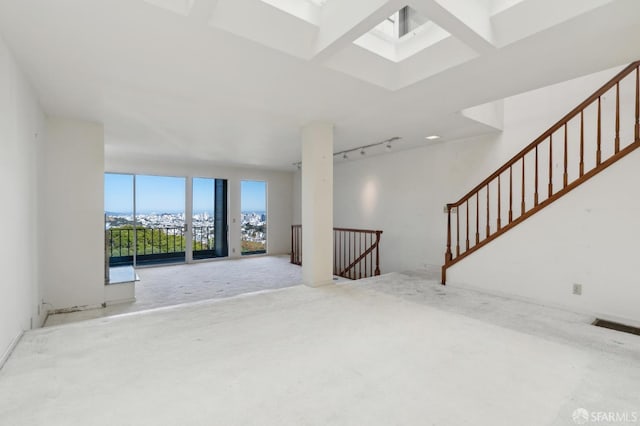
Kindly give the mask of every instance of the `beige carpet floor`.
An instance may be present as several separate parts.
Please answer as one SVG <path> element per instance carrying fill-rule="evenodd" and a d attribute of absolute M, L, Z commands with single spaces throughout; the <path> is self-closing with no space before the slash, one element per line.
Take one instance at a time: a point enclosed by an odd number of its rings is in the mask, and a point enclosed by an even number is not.
<path fill-rule="evenodd" d="M 104 308 L 52 315 L 48 317 L 45 326 L 50 326 L 90 319 L 204 300 L 226 298 L 242 294 L 294 286 L 302 283 L 302 271 L 299 266 L 290 264 L 288 256 L 260 256 L 229 260 L 220 260 L 190 264 L 141 268 L 135 270 L 141 279 L 136 284 L 136 302 L 115 305 Z"/>

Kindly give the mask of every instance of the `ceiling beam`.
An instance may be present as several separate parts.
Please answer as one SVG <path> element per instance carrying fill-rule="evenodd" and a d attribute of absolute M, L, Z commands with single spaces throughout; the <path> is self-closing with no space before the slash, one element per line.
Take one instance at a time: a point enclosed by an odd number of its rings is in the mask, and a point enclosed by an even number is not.
<path fill-rule="evenodd" d="M 313 60 L 322 62 L 336 53 L 383 21 L 392 14 L 406 5 L 406 0 L 352 0 L 348 1 L 329 1 L 322 7 L 317 38 Z"/>
<path fill-rule="evenodd" d="M 480 54 L 488 53 L 496 49 L 494 43 L 489 9 L 479 2 L 464 0 L 409 0 L 409 5 L 425 15 L 429 19 Z"/>

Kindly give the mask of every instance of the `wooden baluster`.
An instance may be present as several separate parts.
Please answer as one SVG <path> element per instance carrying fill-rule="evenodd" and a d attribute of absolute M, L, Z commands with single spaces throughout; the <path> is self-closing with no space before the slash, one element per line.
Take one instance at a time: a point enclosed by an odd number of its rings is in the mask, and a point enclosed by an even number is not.
<path fill-rule="evenodd" d="M 350 232 L 348 231 L 344 231 L 344 236 L 345 240 L 344 251 L 345 251 L 344 256 L 344 263 L 341 268 L 341 272 L 344 270 L 347 265 L 349 265 L 350 249 Z"/>
<path fill-rule="evenodd" d="M 479 236 L 479 192 L 476 192 L 476 245 L 478 244 L 480 239 Z"/>
<path fill-rule="evenodd" d="M 525 211 L 525 155 L 523 155 L 522 160 L 522 172 L 521 193 L 521 216 L 524 215 Z"/>
<path fill-rule="evenodd" d="M 620 86 L 619 81 L 616 85 L 616 111 L 615 132 L 614 149 L 616 155 L 620 150 Z"/>
<path fill-rule="evenodd" d="M 336 270 L 335 275 L 339 275 L 342 269 L 344 260 L 344 248 L 345 244 L 344 237 L 344 231 L 337 231 L 338 245 L 338 254 Z"/>
<path fill-rule="evenodd" d="M 333 273 L 335 276 L 336 272 L 337 257 L 338 249 L 338 233 L 334 228 L 333 235 L 334 248 L 333 253 L 334 257 L 333 262 Z"/>
<path fill-rule="evenodd" d="M 366 255 L 365 257 L 361 259 L 358 263 L 358 268 L 360 280 L 362 278 L 366 278 Z M 364 250 L 361 249 L 358 255 L 359 258 L 366 250 L 366 234 L 365 232 L 361 232 L 357 235 L 359 235 L 359 245 L 360 247 L 364 247 Z"/>
<path fill-rule="evenodd" d="M 640 66 L 636 70 L 636 85 L 635 108 L 635 140 L 636 142 L 640 141 Z"/>
<path fill-rule="evenodd" d="M 601 97 L 598 97 L 598 101 L 597 122 L 597 142 L 596 161 L 596 165 L 600 165 L 601 163 Z"/>
<path fill-rule="evenodd" d="M 553 191 L 553 184 L 552 173 L 553 167 L 553 142 L 552 135 L 550 135 L 549 154 L 549 175 L 548 194 L 548 198 L 552 197 Z"/>
<path fill-rule="evenodd" d="M 460 234 L 460 230 L 459 211 L 459 206 L 456 206 L 456 255 L 457 258 L 460 254 L 460 237 L 459 239 Z"/>
<path fill-rule="evenodd" d="M 490 182 L 488 182 L 486 189 L 487 188 L 486 193 L 487 191 L 486 198 L 486 237 L 487 239 L 490 235 L 490 201 L 489 186 Z"/>
<path fill-rule="evenodd" d="M 538 147 L 536 144 L 535 151 L 535 181 L 534 202 L 534 206 L 538 206 L 538 154 Z"/>
<path fill-rule="evenodd" d="M 584 174 L 584 111 L 583 109 L 580 113 L 580 118 L 581 116 L 580 123 L 580 153 L 579 174 L 581 178 Z"/>
<path fill-rule="evenodd" d="M 565 122 L 564 129 L 564 163 L 563 184 L 563 189 L 564 187 L 565 189 L 568 184 L 568 132 L 567 125 Z"/>
<path fill-rule="evenodd" d="M 370 277 L 367 266 L 368 264 L 368 260 L 369 256 L 373 253 L 369 253 L 362 259 L 361 263 L 363 263 L 363 266 L 362 271 L 363 269 L 362 277 L 365 278 Z M 368 239 L 370 235 L 369 233 L 365 232 L 362 233 L 364 252 L 373 246 L 369 245 L 368 244 Z"/>
<path fill-rule="evenodd" d="M 359 249 L 358 251 L 358 255 L 356 258 L 360 256 L 363 252 L 362 247 L 362 233 L 358 233 L 358 245 Z M 362 262 L 358 262 L 358 275 L 361 280 L 362 277 Z"/>
<path fill-rule="evenodd" d="M 350 252 L 349 261 L 346 266 L 351 265 L 351 264 L 355 258 L 355 236 L 353 232 L 350 232 L 350 248 L 351 248 Z M 353 273 L 354 269 L 352 268 L 349 272 L 349 276 L 352 280 L 353 278 Z"/>
<path fill-rule="evenodd" d="M 447 264 L 452 260 L 451 243 L 451 205 L 447 203 L 447 216 L 448 214 L 447 223 L 447 246 L 445 256 L 445 264 Z"/>
<path fill-rule="evenodd" d="M 373 276 L 372 269 L 372 262 L 373 258 L 372 257 L 373 253 L 371 252 L 368 256 L 368 263 L 369 269 L 367 273 L 369 278 L 370 277 Z M 368 234 L 369 245 L 367 246 L 369 247 L 373 246 L 372 235 L 373 234 Z"/>
<path fill-rule="evenodd" d="M 498 201 L 497 222 L 497 230 L 499 231 L 501 228 L 501 182 L 500 175 L 498 175 Z"/>
<path fill-rule="evenodd" d="M 509 211 L 508 222 L 511 223 L 513 219 L 513 178 L 512 165 L 510 165 L 509 170 Z"/>
<path fill-rule="evenodd" d="M 470 247 L 469 240 L 469 199 L 467 199 L 466 202 L 466 251 L 469 250 L 469 245 Z"/>
<path fill-rule="evenodd" d="M 340 231 L 340 265 L 337 271 L 337 276 L 341 272 L 344 266 L 344 264 L 345 258 L 344 260 L 345 252 L 345 248 L 344 231 Z"/>
<path fill-rule="evenodd" d="M 376 267 L 375 274 L 376 276 L 380 275 L 380 271 L 379 264 L 380 263 L 379 258 L 379 246 L 381 231 L 376 231 L 376 250 L 375 248 L 376 254 Z"/>
<path fill-rule="evenodd" d="M 364 272 L 363 277 L 366 278 L 367 276 L 367 259 L 368 255 L 362 259 L 362 269 Z M 365 252 L 368 248 L 367 243 L 367 236 L 368 234 L 363 232 L 361 236 L 363 240 L 363 245 L 365 248 Z"/>
<path fill-rule="evenodd" d="M 373 254 L 373 250 L 370 255 L 370 263 L 369 261 L 370 269 L 370 276 L 373 276 L 374 274 L 373 267 L 374 261 Z M 370 234 L 370 244 L 372 245 L 374 244 L 373 239 L 373 234 Z"/>

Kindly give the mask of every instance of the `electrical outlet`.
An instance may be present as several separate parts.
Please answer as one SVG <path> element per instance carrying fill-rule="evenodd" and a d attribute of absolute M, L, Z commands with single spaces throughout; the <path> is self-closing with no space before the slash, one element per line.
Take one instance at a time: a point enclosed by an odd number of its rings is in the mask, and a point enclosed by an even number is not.
<path fill-rule="evenodd" d="M 578 284 L 574 283 L 573 286 L 573 294 L 576 295 L 582 295 L 582 284 Z"/>
<path fill-rule="evenodd" d="M 236 251 L 236 249 L 234 248 L 232 248 L 232 253 L 235 253 Z"/>

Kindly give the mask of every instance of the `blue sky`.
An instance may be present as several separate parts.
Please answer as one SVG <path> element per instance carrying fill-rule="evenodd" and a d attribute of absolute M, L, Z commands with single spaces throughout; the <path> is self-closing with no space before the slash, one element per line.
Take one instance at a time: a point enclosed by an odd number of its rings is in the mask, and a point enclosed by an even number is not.
<path fill-rule="evenodd" d="M 241 211 L 266 211 L 266 182 L 260 181 L 241 181 Z"/>
<path fill-rule="evenodd" d="M 137 212 L 143 213 L 158 212 L 184 212 L 185 200 L 185 188 L 186 180 L 182 177 L 170 177 L 137 175 L 136 180 L 137 204 Z M 113 174 L 106 173 L 105 178 L 105 211 L 124 213 L 133 212 L 133 175 Z M 256 181 L 241 181 L 241 211 L 266 211 L 266 182 Z M 193 187 L 194 212 L 213 212 L 214 179 L 194 178 Z"/>

